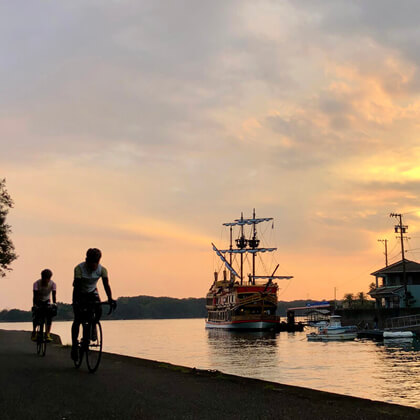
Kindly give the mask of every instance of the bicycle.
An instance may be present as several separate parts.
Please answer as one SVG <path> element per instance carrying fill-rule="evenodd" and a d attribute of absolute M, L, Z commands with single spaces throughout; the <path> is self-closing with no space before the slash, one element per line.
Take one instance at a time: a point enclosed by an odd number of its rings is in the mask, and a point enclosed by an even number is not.
<path fill-rule="evenodd" d="M 53 311 L 53 306 L 49 304 L 37 307 L 36 312 L 37 310 L 36 317 L 37 321 L 36 332 L 36 336 L 37 354 L 42 357 L 44 357 L 46 353 L 46 346 L 48 342 L 46 336 L 46 315 L 48 311 Z"/>
<path fill-rule="evenodd" d="M 79 336 L 77 342 L 77 360 L 74 360 L 74 364 L 76 368 L 80 367 L 83 361 L 85 355 L 87 367 L 90 373 L 94 373 L 98 368 L 101 360 L 103 341 L 103 335 L 100 321 L 95 319 L 96 315 L 95 309 L 97 305 L 110 305 L 110 309 L 107 315 L 111 314 L 116 307 L 116 301 L 112 301 L 112 303 L 106 302 L 91 302 L 83 305 L 82 312 L 83 312 L 82 319 L 82 327 L 79 331 Z"/>

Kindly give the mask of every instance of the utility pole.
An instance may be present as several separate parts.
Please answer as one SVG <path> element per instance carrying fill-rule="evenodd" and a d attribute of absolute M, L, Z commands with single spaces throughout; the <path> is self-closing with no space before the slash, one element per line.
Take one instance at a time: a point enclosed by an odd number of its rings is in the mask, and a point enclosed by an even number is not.
<path fill-rule="evenodd" d="M 376 241 L 384 243 L 385 248 L 385 252 L 384 253 L 385 257 L 386 267 L 388 266 L 388 256 L 387 247 L 388 239 L 379 239 Z"/>
<path fill-rule="evenodd" d="M 334 311 L 335 311 L 337 306 L 336 299 L 336 293 L 337 289 L 338 288 L 334 287 Z"/>
<path fill-rule="evenodd" d="M 402 264 L 403 272 L 403 279 L 405 298 L 405 304 L 407 308 L 408 306 L 408 295 L 407 290 L 406 267 L 405 261 L 404 244 L 404 235 L 409 227 L 407 225 L 403 225 L 402 220 L 402 214 L 392 213 L 390 213 L 390 217 L 395 217 L 398 221 L 399 222 L 395 227 L 395 233 L 399 233 L 401 235 L 399 236 L 401 243 Z"/>

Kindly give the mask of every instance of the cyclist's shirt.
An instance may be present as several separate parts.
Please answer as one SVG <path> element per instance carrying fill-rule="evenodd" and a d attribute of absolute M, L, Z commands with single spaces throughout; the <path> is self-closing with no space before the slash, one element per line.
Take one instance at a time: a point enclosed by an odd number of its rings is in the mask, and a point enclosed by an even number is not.
<path fill-rule="evenodd" d="M 75 281 L 79 279 L 80 291 L 82 293 L 91 293 L 97 291 L 97 283 L 100 278 L 107 278 L 108 274 L 106 268 L 99 264 L 96 270 L 92 271 L 89 271 L 84 261 L 75 267 L 74 273 L 74 277 Z M 73 282 L 73 287 L 75 284 Z"/>
<path fill-rule="evenodd" d="M 51 293 L 52 291 L 56 291 L 56 284 L 50 279 L 48 284 L 45 286 L 43 286 L 41 279 L 34 282 L 33 287 L 33 291 L 37 292 L 36 297 L 37 301 L 46 302 L 50 300 Z"/>

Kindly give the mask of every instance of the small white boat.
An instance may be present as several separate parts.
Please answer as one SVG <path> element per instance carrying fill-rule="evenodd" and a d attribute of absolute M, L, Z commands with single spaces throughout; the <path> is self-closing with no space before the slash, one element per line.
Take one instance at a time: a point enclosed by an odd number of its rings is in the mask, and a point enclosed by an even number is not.
<path fill-rule="evenodd" d="M 384 339 L 393 339 L 408 338 L 412 338 L 416 335 L 413 332 L 409 331 L 384 331 L 383 336 Z"/>
<path fill-rule="evenodd" d="M 330 316 L 330 323 L 326 326 L 321 326 L 318 328 L 318 332 L 314 332 L 307 335 L 308 341 L 333 341 L 354 340 L 357 336 L 357 332 L 354 326 L 347 327 L 341 325 L 341 317 L 337 315 Z"/>

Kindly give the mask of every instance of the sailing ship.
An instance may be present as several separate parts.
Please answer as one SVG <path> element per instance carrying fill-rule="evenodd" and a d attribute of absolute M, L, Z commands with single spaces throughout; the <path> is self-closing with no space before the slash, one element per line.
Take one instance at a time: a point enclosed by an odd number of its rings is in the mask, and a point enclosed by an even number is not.
<path fill-rule="evenodd" d="M 206 328 L 216 328 L 240 330 L 267 330 L 276 329 L 280 322 L 280 318 L 276 315 L 278 286 L 275 280 L 284 280 L 293 278 L 293 276 L 283 276 L 275 275 L 279 265 L 274 270 L 271 274 L 256 275 L 256 258 L 261 253 L 271 253 L 278 249 L 261 247 L 258 237 L 257 226 L 261 223 L 273 221 L 273 218 L 256 218 L 254 209 L 252 218 L 246 219 L 242 213 L 240 218 L 222 225 L 230 229 L 230 244 L 228 249 L 218 249 L 212 242 L 213 250 L 224 264 L 223 278 L 219 279 L 219 271 L 214 271 L 214 280 L 206 297 L 206 306 L 208 313 L 206 324 Z M 245 262 L 249 260 L 247 256 L 251 256 L 250 267 L 251 272 L 244 279 Z M 237 236 L 234 242 L 234 230 Z"/>

